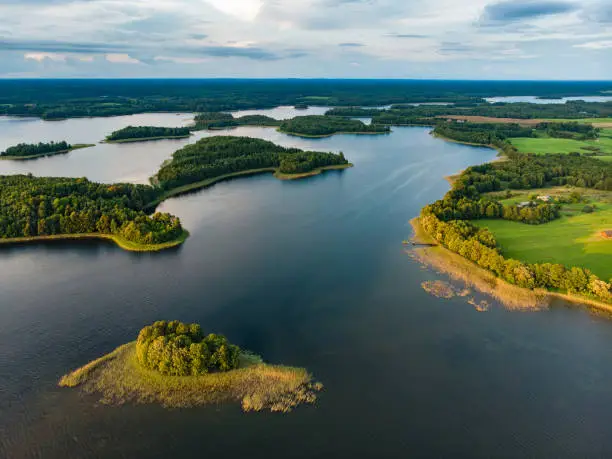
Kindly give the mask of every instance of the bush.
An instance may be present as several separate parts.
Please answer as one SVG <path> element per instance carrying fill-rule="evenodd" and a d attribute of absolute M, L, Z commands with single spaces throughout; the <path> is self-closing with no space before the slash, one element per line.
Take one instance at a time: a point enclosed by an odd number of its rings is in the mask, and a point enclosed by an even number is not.
<path fill-rule="evenodd" d="M 593 206 L 589 205 L 585 205 L 582 210 L 583 213 L 593 213 L 594 211 L 594 210 Z"/>
<path fill-rule="evenodd" d="M 165 375 L 180 376 L 199 375 L 214 371 L 227 371 L 237 368 L 241 348 L 232 344 L 223 335 L 210 334 L 204 337 L 199 324 L 187 324 L 177 321 L 158 321 L 152 325 L 144 327 L 140 332 L 137 340 L 136 349 L 138 361 L 146 368 L 155 370 Z"/>

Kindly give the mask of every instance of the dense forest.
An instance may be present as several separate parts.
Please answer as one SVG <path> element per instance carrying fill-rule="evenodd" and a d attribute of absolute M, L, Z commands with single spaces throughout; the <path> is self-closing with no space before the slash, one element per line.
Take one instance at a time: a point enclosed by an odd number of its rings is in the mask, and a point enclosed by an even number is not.
<path fill-rule="evenodd" d="M 30 237 L 65 234 L 99 233 L 117 235 L 133 242 L 144 244 L 158 244 L 175 240 L 184 233 L 180 221 L 177 217 L 162 213 L 157 213 L 150 217 L 141 210 L 158 195 L 153 187 L 142 185 L 120 184 L 107 185 L 91 182 L 86 179 L 60 178 L 39 178 L 28 175 L 14 175 L 12 176 L 0 176 L 0 238 Z"/>
<path fill-rule="evenodd" d="M 200 80 L 160 79 L 140 80 L 136 79 L 120 80 L 6 80 L 0 81 L 0 114 L 41 117 L 45 119 L 58 119 L 74 117 L 127 115 L 136 113 L 173 111 L 206 112 L 276 107 L 280 105 L 369 106 L 430 102 L 449 102 L 464 106 L 482 103 L 482 97 L 534 95 L 549 97 L 596 95 L 612 90 L 610 82 L 464 81 L 422 80 L 295 80 L 252 80 L 228 79 Z M 551 116 L 541 114 L 547 117 L 578 117 L 565 115 Z M 532 114 L 519 117 L 536 117 Z"/>
<path fill-rule="evenodd" d="M 284 121 L 280 125 L 280 130 L 285 133 L 308 136 L 325 136 L 337 133 L 386 133 L 390 132 L 389 126 L 366 125 L 361 121 L 332 116 L 316 115 L 309 116 L 300 116 Z"/>
<path fill-rule="evenodd" d="M 520 209 L 516 206 L 504 206 L 498 200 L 485 196 L 485 192 L 513 189 L 527 189 L 567 185 L 605 190 L 612 190 L 612 165 L 589 157 L 571 154 L 567 155 L 517 155 L 505 161 L 470 167 L 463 172 L 443 199 L 424 207 L 421 213 L 421 225 L 429 235 L 446 247 L 496 274 L 504 280 L 522 287 L 531 288 L 539 287 L 573 292 L 592 296 L 605 301 L 612 301 L 611 285 L 592 274 L 589 270 L 577 267 L 566 267 L 556 264 L 530 264 L 511 259 L 505 259 L 496 246 L 494 236 L 487 230 L 479 229 L 468 220 L 483 218 L 504 218 L 534 224 L 544 223 L 558 216 L 558 206 L 544 203 Z"/>
<path fill-rule="evenodd" d="M 239 347 L 230 343 L 223 335 L 210 334 L 204 335 L 199 324 L 187 324 L 177 321 L 159 321 L 145 327 L 140 332 L 136 344 L 136 353 L 139 363 L 146 368 L 157 371 L 164 375 L 180 376 L 199 375 L 217 371 L 227 371 L 238 368 L 240 351 Z"/>
<path fill-rule="evenodd" d="M 174 128 L 149 126 L 127 126 L 125 128 L 115 131 L 106 137 L 106 140 L 110 142 L 115 142 L 125 140 L 151 139 L 164 138 L 189 137 L 190 133 L 190 129 L 187 127 L 178 127 Z"/>
<path fill-rule="evenodd" d="M 198 114 L 195 118 L 195 125 L 194 129 L 218 129 L 235 127 L 240 126 L 270 126 L 268 127 L 280 126 L 281 122 L 265 115 L 247 115 L 236 118 L 230 113 L 222 112 L 207 112 Z"/>
<path fill-rule="evenodd" d="M 348 164 L 343 154 L 308 152 L 293 148 L 285 148 L 264 140 L 246 137 L 233 137 L 217 136 L 202 139 L 194 144 L 188 145 L 174 153 L 171 161 L 163 165 L 153 181 L 164 190 L 169 190 L 184 185 L 197 182 L 231 173 L 264 168 L 274 168 L 284 173 L 292 173 L 307 172 L 324 166 Z"/>
<path fill-rule="evenodd" d="M 0 156 L 20 157 L 37 156 L 62 152 L 66 152 L 73 147 L 65 141 L 57 142 L 31 144 L 22 143 L 8 148 L 4 152 L 0 153 Z"/>

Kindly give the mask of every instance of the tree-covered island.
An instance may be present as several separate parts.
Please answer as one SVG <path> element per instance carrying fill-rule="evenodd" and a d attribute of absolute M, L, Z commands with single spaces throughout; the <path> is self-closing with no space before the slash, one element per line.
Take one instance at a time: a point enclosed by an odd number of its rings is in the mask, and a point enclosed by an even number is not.
<path fill-rule="evenodd" d="M 41 157 L 67 153 L 73 150 L 91 147 L 95 145 L 89 144 L 77 144 L 73 145 L 69 144 L 65 141 L 55 142 L 32 144 L 27 144 L 23 143 L 7 148 L 4 152 L 0 152 L 0 159 L 25 160 L 39 158 Z"/>
<path fill-rule="evenodd" d="M 340 169 L 352 166 L 342 154 L 303 151 L 295 148 L 286 148 L 265 140 L 246 137 L 217 136 L 202 139 L 175 152 L 171 160 L 164 164 L 156 175 L 151 179 L 154 185 L 165 192 L 164 197 L 206 186 L 222 179 L 262 172 L 274 172 L 277 177 L 283 179 L 291 179 L 318 174 L 327 169 Z"/>
<path fill-rule="evenodd" d="M 308 116 L 300 116 L 284 121 L 280 124 L 279 131 L 288 134 L 305 137 L 327 137 L 336 134 L 386 134 L 391 131 L 389 126 L 373 125 L 366 125 L 362 121 L 333 116 L 321 115 L 310 115 Z"/>
<path fill-rule="evenodd" d="M 314 403 L 316 399 L 316 392 L 322 390 L 322 385 L 313 381 L 312 377 L 305 369 L 266 364 L 261 358 L 232 344 L 222 335 L 204 333 L 199 324 L 187 324 L 177 321 L 158 321 L 142 329 L 136 341 L 119 347 L 112 352 L 62 377 L 58 384 L 62 387 L 82 387 L 85 392 L 101 394 L 102 402 L 119 405 L 129 402 L 140 403 L 159 403 L 167 407 L 183 407 L 230 402 L 240 402 L 244 411 L 270 410 L 280 412 L 289 412 L 298 405 Z"/>
<path fill-rule="evenodd" d="M 280 179 L 294 179 L 318 174 L 327 169 L 343 169 L 351 166 L 342 153 L 309 152 L 293 148 L 285 148 L 263 140 L 244 137 L 219 136 L 206 138 L 178 150 L 152 179 L 152 185 L 110 184 L 93 183 L 86 179 L 39 177 L 28 175 L 0 176 L 0 244 L 19 243 L 38 240 L 99 238 L 112 240 L 125 249 L 136 251 L 154 251 L 181 245 L 189 234 L 182 228 L 179 218 L 165 213 L 150 214 L 160 202 L 172 196 L 211 185 L 217 181 L 259 173 L 272 172 Z"/>
<path fill-rule="evenodd" d="M 203 112 L 195 116 L 193 130 L 208 129 L 210 130 L 231 128 L 241 126 L 280 127 L 281 122 L 273 118 L 263 115 L 247 115 L 237 118 L 232 115 L 234 114 L 223 112 Z"/>
<path fill-rule="evenodd" d="M 188 138 L 191 134 L 190 128 L 186 127 L 178 127 L 174 128 L 166 127 L 144 126 L 127 126 L 125 128 L 115 131 L 106 137 L 105 142 L 110 143 L 118 143 L 135 142 L 156 140 L 169 139 L 177 139 Z"/>

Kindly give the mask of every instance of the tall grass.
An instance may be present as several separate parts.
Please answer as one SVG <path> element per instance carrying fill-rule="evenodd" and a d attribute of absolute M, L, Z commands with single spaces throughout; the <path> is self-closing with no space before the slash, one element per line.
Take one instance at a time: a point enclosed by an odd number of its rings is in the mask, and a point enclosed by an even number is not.
<path fill-rule="evenodd" d="M 264 364 L 259 357 L 252 354 L 241 354 L 241 367 L 235 370 L 196 376 L 166 376 L 154 371 L 143 368 L 137 361 L 134 341 L 118 348 L 109 354 L 86 365 L 62 377 L 58 384 L 63 387 L 72 387 L 81 386 L 85 392 L 101 394 L 101 403 L 120 405 L 126 403 L 159 403 L 167 407 L 183 407 L 235 401 L 240 402 L 244 411 L 256 411 L 267 409 L 274 411 L 286 412 L 303 403 L 313 403 L 316 399 L 316 392 L 322 389 L 322 385 L 313 382 L 312 377 L 305 369 Z"/>

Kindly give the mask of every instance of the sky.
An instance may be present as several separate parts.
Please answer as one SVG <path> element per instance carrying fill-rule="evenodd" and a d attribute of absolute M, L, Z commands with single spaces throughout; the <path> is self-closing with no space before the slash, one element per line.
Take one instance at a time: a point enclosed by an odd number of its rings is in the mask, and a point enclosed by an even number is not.
<path fill-rule="evenodd" d="M 221 77 L 378 78 L 519 79 L 610 79 L 612 75 L 612 0 L 222 0 L 0 0 L 0 78 L 63 77 L 90 78 L 178 77 L 197 78 Z"/>

